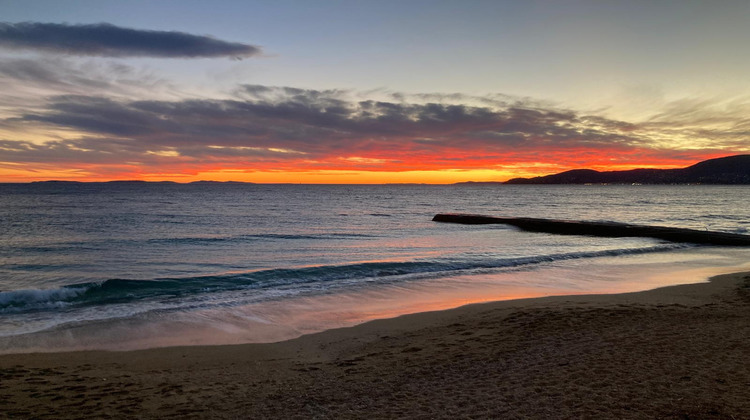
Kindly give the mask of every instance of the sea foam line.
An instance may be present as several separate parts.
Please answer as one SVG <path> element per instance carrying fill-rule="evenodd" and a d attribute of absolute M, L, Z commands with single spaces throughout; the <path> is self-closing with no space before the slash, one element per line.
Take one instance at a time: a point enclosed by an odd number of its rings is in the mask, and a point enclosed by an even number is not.
<path fill-rule="evenodd" d="M 328 285 L 317 289 L 322 291 L 327 287 L 335 287 L 342 283 L 348 286 L 375 281 L 382 283 L 395 283 L 426 275 L 449 276 L 472 270 L 499 269 L 531 266 L 575 259 L 628 255 L 667 251 L 693 247 L 686 244 L 662 244 L 650 247 L 553 254 L 513 258 L 499 258 L 389 262 L 366 262 L 353 264 L 271 269 L 250 272 L 179 278 L 163 278 L 148 280 L 122 279 L 110 279 L 102 282 L 67 285 L 56 289 L 0 291 L 0 314 L 47 310 L 69 307 L 103 305 L 132 302 L 147 299 L 177 299 L 186 296 L 239 290 L 262 289 L 267 290 L 282 287 L 306 287 L 313 283 Z"/>

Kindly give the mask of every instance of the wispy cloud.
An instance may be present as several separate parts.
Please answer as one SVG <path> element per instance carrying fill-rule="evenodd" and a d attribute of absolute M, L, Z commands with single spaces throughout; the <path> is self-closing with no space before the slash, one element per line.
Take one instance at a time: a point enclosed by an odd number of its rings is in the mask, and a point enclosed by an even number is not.
<path fill-rule="evenodd" d="M 78 25 L 50 23 L 24 22 L 22 23 L 0 23 L 0 47 L 15 50 L 29 50 L 81 56 L 122 57 L 198 58 L 203 57 L 224 57 L 243 58 L 261 54 L 261 47 L 243 43 L 225 41 L 206 36 L 174 31 L 161 31 L 134 29 L 115 26 L 107 23 Z"/>
<path fill-rule="evenodd" d="M 170 83 L 146 70 L 139 70 L 129 65 L 114 61 L 104 62 L 91 62 L 94 60 L 73 60 L 57 57 L 47 57 L 36 59 L 19 58 L 15 59 L 0 59 L 0 88 L 5 96 L 16 95 L 25 97 L 26 101 L 37 102 L 50 96 L 64 94 L 83 94 L 95 91 L 101 95 L 134 96 L 142 96 L 164 87 L 171 87 Z M 0 98 L 0 102 L 4 102 L 4 98 Z"/>
<path fill-rule="evenodd" d="M 48 108 L 51 98 L 70 96 L 89 95 L 94 92 L 111 100 L 131 100 L 136 99 L 181 97 L 181 92 L 171 83 L 158 76 L 151 70 L 144 68 L 137 68 L 115 60 L 72 59 L 65 57 L 40 57 L 34 60 L 23 58 L 0 58 L 0 135 L 0 139 L 31 140 L 38 142 L 54 140 L 61 136 L 66 139 L 79 133 L 65 134 L 70 128 L 60 125 L 54 134 L 47 126 L 22 125 L 10 123 L 13 119 L 24 115 L 37 113 Z M 5 154 L 0 150 L 0 162 Z"/>

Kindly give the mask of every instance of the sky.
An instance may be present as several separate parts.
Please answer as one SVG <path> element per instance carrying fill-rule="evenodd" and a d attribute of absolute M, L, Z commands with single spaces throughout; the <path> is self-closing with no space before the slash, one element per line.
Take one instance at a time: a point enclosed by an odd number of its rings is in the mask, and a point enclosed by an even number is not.
<path fill-rule="evenodd" d="M 606 170 L 683 167 L 711 158 L 750 152 L 750 1 L 569 1 L 422 1 L 214 1 L 0 0 L 0 183 L 51 180 L 105 181 L 130 179 L 187 182 L 198 180 L 311 183 L 449 183 L 465 181 L 501 181 L 520 176 L 535 176 L 579 168 Z"/>

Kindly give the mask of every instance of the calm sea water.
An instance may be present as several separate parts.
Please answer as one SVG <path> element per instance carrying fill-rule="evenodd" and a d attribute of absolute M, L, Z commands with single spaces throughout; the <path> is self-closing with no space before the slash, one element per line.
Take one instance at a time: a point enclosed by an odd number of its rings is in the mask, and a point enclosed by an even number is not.
<path fill-rule="evenodd" d="M 747 233 L 750 228 L 750 186 L 590 186 L 418 185 L 368 186 L 120 183 L 98 184 L 0 184 L 0 351 L 94 348 L 126 349 L 178 344 L 213 344 L 275 340 L 370 319 L 485 300 L 564 293 L 611 292 L 648 289 L 672 282 L 705 280 L 704 273 L 673 280 L 667 273 L 704 269 L 738 271 L 750 262 L 750 250 L 678 244 L 643 238 L 599 238 L 528 233 L 500 225 L 470 226 L 435 223 L 430 220 L 435 213 L 450 212 L 587 220 L 601 220 Z"/>

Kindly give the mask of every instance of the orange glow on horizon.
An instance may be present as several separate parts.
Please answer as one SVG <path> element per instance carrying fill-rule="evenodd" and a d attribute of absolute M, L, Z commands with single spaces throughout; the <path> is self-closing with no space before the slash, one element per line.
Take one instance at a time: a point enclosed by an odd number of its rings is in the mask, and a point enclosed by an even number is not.
<path fill-rule="evenodd" d="M 135 162 L 103 165 L 65 163 L 60 165 L 48 164 L 34 166 L 17 163 L 0 162 L 0 182 L 18 183 L 51 180 L 61 180 L 90 182 L 123 180 L 172 181 L 182 183 L 197 181 L 230 181 L 260 183 L 331 184 L 376 184 L 399 183 L 448 184 L 460 182 L 501 182 L 518 177 L 532 177 L 553 174 L 573 169 L 592 169 L 600 171 L 610 171 L 649 168 L 669 169 L 686 167 L 703 160 L 730 155 L 725 153 L 696 154 L 695 158 L 668 159 L 632 152 L 630 156 L 611 154 L 598 154 L 594 151 L 579 150 L 562 153 L 534 153 L 529 151 L 524 155 L 515 155 L 483 157 L 472 159 L 457 158 L 461 168 L 444 168 L 446 157 L 425 156 L 395 163 L 383 163 L 383 157 L 367 157 L 344 159 L 337 158 L 321 161 L 262 162 L 253 164 L 237 162 L 206 163 L 196 164 L 176 158 L 161 156 L 158 161 L 147 165 Z"/>

